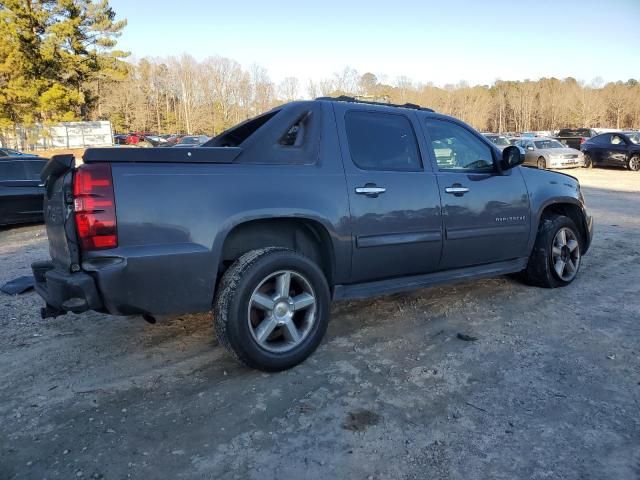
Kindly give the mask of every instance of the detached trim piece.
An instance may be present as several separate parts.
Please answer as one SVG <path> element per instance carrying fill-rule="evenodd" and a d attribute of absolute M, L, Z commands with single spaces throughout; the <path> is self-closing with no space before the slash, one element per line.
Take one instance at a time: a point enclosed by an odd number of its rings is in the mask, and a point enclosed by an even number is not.
<path fill-rule="evenodd" d="M 365 236 L 358 236 L 356 240 L 356 244 L 358 248 L 365 248 L 383 246 L 418 243 L 431 242 L 437 242 L 441 241 L 442 236 L 440 231 L 428 231 L 426 232 L 405 233 Z"/>

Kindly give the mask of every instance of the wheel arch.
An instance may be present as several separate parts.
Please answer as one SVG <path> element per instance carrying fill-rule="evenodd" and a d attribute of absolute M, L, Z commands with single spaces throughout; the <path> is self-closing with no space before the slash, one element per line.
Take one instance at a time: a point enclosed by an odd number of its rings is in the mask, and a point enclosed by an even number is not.
<path fill-rule="evenodd" d="M 551 202 L 547 204 L 541 209 L 538 221 L 538 228 L 544 217 L 546 216 L 554 214 L 566 216 L 572 220 L 576 226 L 582 242 L 583 249 L 583 253 L 585 253 L 589 247 L 589 241 L 590 241 L 587 223 L 582 206 L 576 201 L 563 200 L 558 202 Z"/>

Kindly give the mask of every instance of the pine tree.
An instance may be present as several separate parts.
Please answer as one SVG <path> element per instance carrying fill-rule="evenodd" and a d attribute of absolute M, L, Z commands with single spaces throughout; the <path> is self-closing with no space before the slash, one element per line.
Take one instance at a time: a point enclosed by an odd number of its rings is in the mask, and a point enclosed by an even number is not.
<path fill-rule="evenodd" d="M 0 6 L 0 127 L 15 124 L 30 124 L 37 121 L 65 121 L 86 118 L 97 98 L 100 83 L 126 75 L 126 65 L 122 60 L 127 54 L 115 49 L 117 38 L 126 24 L 126 20 L 115 20 L 115 13 L 106 0 L 5 0 Z"/>

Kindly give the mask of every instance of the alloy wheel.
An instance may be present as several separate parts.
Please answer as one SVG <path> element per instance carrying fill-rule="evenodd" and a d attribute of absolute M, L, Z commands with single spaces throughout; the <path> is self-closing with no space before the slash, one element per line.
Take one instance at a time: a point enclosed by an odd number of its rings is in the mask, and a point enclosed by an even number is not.
<path fill-rule="evenodd" d="M 251 295 L 248 310 L 248 316 L 249 328 L 254 339 L 260 347 L 270 352 L 279 353 L 290 351 L 302 343 L 310 333 L 316 321 L 316 295 L 309 281 L 302 274 L 289 270 L 282 270 L 269 275 L 260 282 Z"/>
<path fill-rule="evenodd" d="M 579 243 L 576 234 L 569 228 L 563 226 L 556 234 L 553 240 L 552 246 L 551 259 L 553 267 L 557 276 L 562 280 L 569 283 L 576 275 L 579 267 L 581 257 Z"/>

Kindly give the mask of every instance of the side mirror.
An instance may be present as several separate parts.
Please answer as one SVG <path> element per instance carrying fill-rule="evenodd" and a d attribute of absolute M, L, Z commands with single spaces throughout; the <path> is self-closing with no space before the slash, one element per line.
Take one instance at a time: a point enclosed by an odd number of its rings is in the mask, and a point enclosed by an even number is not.
<path fill-rule="evenodd" d="M 501 166 L 502 170 L 506 170 L 511 169 L 519 165 L 523 164 L 525 159 L 525 155 L 524 151 L 521 147 L 513 146 L 509 146 L 504 149 L 502 153 Z"/>
<path fill-rule="evenodd" d="M 527 149 L 529 151 L 533 151 L 534 149 L 534 147 L 532 146 L 528 146 Z"/>

